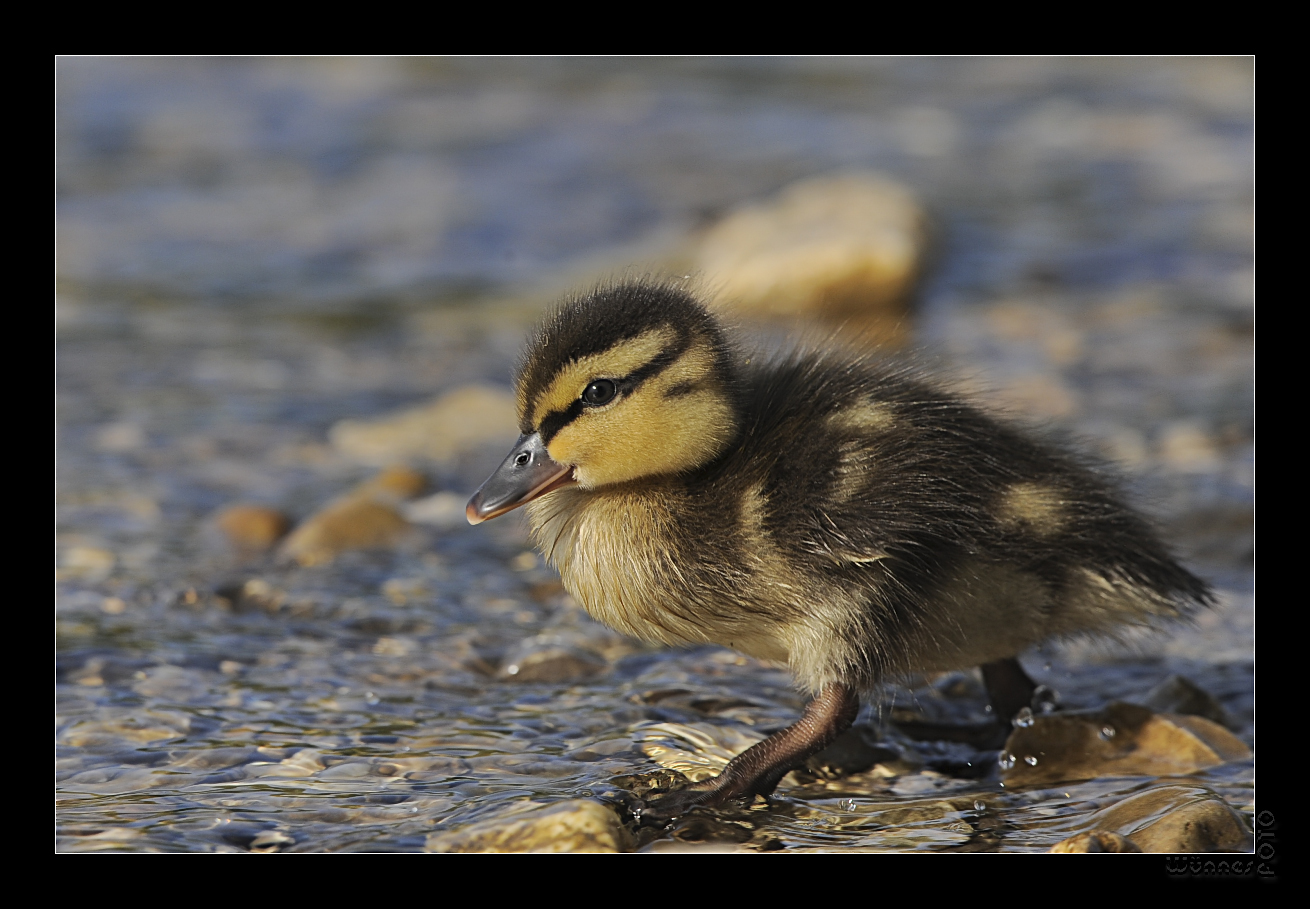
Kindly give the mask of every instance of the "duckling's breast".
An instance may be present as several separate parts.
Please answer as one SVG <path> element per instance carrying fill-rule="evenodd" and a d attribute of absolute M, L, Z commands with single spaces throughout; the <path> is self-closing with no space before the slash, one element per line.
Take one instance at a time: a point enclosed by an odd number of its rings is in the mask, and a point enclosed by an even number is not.
<path fill-rule="evenodd" d="M 816 691 L 837 678 L 851 681 L 850 667 L 863 661 L 861 651 L 866 636 L 858 627 L 868 615 L 863 591 L 847 585 L 826 584 L 792 561 L 766 526 L 767 501 L 759 484 L 714 493 L 673 480 L 601 490 L 561 489 L 528 505 L 529 520 L 538 546 L 558 570 L 567 589 L 594 618 L 628 635 L 668 645 L 718 644 L 758 658 L 788 665 L 802 687 Z"/>
<path fill-rule="evenodd" d="M 646 640 L 673 645 L 716 643 L 762 659 L 788 663 L 794 646 L 797 590 L 784 579 L 786 572 L 764 539 L 752 540 L 753 546 L 742 546 L 744 528 L 735 514 L 719 515 L 720 527 L 704 521 L 706 509 L 691 507 L 685 489 L 675 482 L 634 484 L 600 490 L 562 489 L 528 505 L 528 516 L 537 545 L 559 572 L 566 588 L 594 618 L 622 632 Z"/>

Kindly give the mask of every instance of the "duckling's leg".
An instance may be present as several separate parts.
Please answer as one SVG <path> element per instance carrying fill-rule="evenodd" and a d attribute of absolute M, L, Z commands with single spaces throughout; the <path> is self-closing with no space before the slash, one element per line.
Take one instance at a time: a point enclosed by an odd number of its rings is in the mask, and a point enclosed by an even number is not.
<path fill-rule="evenodd" d="M 1006 658 L 981 665 L 981 670 L 996 719 L 1006 734 L 1010 729 L 1010 722 L 1017 712 L 1025 707 L 1030 707 L 1037 686 L 1027 674 L 1016 658 Z"/>
<path fill-rule="evenodd" d="M 681 790 L 664 795 L 643 812 L 643 823 L 661 822 L 674 818 L 697 806 L 716 806 L 737 798 L 770 794 L 788 772 L 802 765 L 808 757 L 822 750 L 853 724 L 861 707 L 855 690 L 839 683 L 829 683 L 807 706 L 801 718 L 795 723 L 761 741 L 732 759 L 719 775 Z"/>

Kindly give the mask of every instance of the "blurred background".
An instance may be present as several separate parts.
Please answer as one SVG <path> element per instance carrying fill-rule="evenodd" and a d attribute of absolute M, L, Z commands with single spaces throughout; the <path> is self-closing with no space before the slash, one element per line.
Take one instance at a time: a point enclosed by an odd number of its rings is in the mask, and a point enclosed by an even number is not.
<path fill-rule="evenodd" d="M 766 729 L 789 722 L 801 704 L 782 671 L 722 651 L 656 652 L 593 625 L 567 598 L 513 519 L 465 527 L 462 503 L 514 440 L 508 378 L 526 329 L 565 290 L 627 273 L 688 274 L 710 291 L 736 286 L 713 254 L 741 218 L 768 217 L 794 190 L 834 176 L 880 188 L 905 250 L 904 286 L 888 297 L 882 343 L 915 352 L 997 407 L 1071 434 L 1122 469 L 1129 489 L 1198 573 L 1220 588 L 1224 605 L 1189 630 L 1126 650 L 1056 647 L 1029 662 L 1076 707 L 1140 693 L 1177 672 L 1209 691 L 1247 745 L 1253 741 L 1253 61 L 1248 58 L 398 59 L 62 58 L 57 61 L 57 634 L 60 849 L 418 849 L 513 802 L 599 796 L 615 774 L 655 767 L 650 728 Z M 789 847 L 868 841 L 869 830 L 817 834 L 798 808 L 768 834 Z M 978 840 L 933 816 L 887 848 L 953 848 Z M 1240 811 L 1253 804 L 1249 778 L 1211 782 Z M 997 848 L 1049 848 L 1052 836 L 1032 828 Z M 932 693 L 904 698 L 931 714 Z"/>

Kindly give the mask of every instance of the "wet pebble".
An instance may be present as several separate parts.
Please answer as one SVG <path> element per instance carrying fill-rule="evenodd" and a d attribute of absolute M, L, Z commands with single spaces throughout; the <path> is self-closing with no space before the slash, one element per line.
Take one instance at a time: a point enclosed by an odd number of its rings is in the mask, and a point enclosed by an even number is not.
<path fill-rule="evenodd" d="M 271 507 L 249 504 L 235 504 L 224 509 L 215 516 L 215 524 L 233 546 L 243 550 L 260 550 L 269 548 L 286 534 L 292 524 L 285 514 Z"/>
<path fill-rule="evenodd" d="M 615 812 L 599 803 L 588 800 L 571 800 L 550 805 L 527 803 L 496 816 L 449 832 L 429 835 L 425 851 L 448 853 L 551 853 L 574 852 L 613 853 L 631 851 L 632 840 Z"/>
<path fill-rule="evenodd" d="M 505 658 L 498 674 L 500 678 L 526 683 L 531 682 L 560 683 L 592 678 L 604 672 L 609 666 L 602 657 L 585 649 L 563 642 L 557 642 L 546 636 L 544 640 L 530 640 L 511 651 Z"/>
<path fill-rule="evenodd" d="M 1101 710 L 1035 716 L 1029 725 L 1015 727 L 999 757 L 1003 780 L 1007 786 L 1030 786 L 1116 775 L 1154 775 L 1188 773 L 1251 756 L 1250 750 L 1226 729 L 1202 717 L 1155 713 L 1147 708 L 1116 701 Z"/>
<path fill-rule="evenodd" d="M 402 514 L 402 505 L 421 491 L 426 482 L 422 475 L 406 467 L 391 467 L 332 502 L 300 524 L 282 544 L 278 554 L 283 560 L 296 562 L 303 566 L 326 564 L 346 550 L 385 548 L 401 542 L 413 527 Z"/>
<path fill-rule="evenodd" d="M 1076 835 L 1063 840 L 1050 849 L 1050 853 L 1138 853 L 1143 852 L 1133 841 L 1116 833 L 1105 831 L 1094 831 Z"/>
<path fill-rule="evenodd" d="M 1167 785 L 1154 787 L 1124 799 L 1092 816 L 1093 831 L 1107 831 L 1130 839 L 1143 852 L 1170 853 L 1187 853 L 1229 851 L 1251 851 L 1252 837 L 1242 819 L 1218 794 L 1204 787 Z"/>
<path fill-rule="evenodd" d="M 1224 851 L 1248 852 L 1253 850 L 1252 838 L 1240 816 L 1215 793 L 1207 793 L 1205 797 L 1196 799 L 1176 808 L 1158 820 L 1132 833 L 1133 840 L 1146 852 L 1176 853 L 1202 853 Z"/>

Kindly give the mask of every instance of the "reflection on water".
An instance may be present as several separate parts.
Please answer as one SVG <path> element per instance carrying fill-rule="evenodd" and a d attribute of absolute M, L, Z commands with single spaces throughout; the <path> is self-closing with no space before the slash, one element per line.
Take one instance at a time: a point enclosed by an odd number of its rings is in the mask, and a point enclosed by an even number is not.
<path fill-rule="evenodd" d="M 1074 708 L 1139 696 L 1175 672 L 1219 698 L 1249 744 L 1253 737 L 1253 425 L 1250 263 L 1251 72 L 1246 60 L 344 61 L 64 59 L 59 63 L 59 321 L 58 814 L 61 850 L 421 850 L 428 835 L 492 815 L 511 802 L 611 796 L 614 777 L 657 768 L 644 746 L 661 723 L 719 730 L 725 748 L 791 721 L 802 705 L 785 672 L 721 650 L 656 651 L 595 626 L 560 590 L 512 519 L 476 528 L 427 524 L 401 547 L 306 569 L 230 552 L 212 526 L 214 512 L 233 501 L 264 502 L 301 518 L 372 472 L 326 441 L 335 421 L 378 415 L 477 380 L 501 385 L 546 288 L 597 268 L 616 271 L 735 205 L 817 172 L 868 166 L 894 175 L 922 194 L 937 221 L 937 258 L 924 291 L 917 335 L 933 355 L 1016 411 L 1069 426 L 1118 463 L 1198 571 L 1221 588 L 1225 605 L 1192 628 L 1124 650 L 1081 643 L 1028 655 L 1030 671 Z M 773 809 L 755 808 L 739 825 L 751 847 L 1045 850 L 1109 803 L 1162 781 L 1119 778 L 1019 794 L 958 768 L 981 756 L 899 739 L 908 761 L 902 773 L 848 783 L 790 778 Z M 959 720 L 982 710 L 979 699 L 942 697 L 939 687 L 895 688 L 869 721 L 885 723 L 895 705 Z M 1251 816 L 1251 768 L 1228 765 L 1172 784 L 1206 787 Z M 437 489 L 465 495 L 492 464 L 472 457 L 424 467 Z M 507 670 L 538 656 L 531 679 Z"/>

